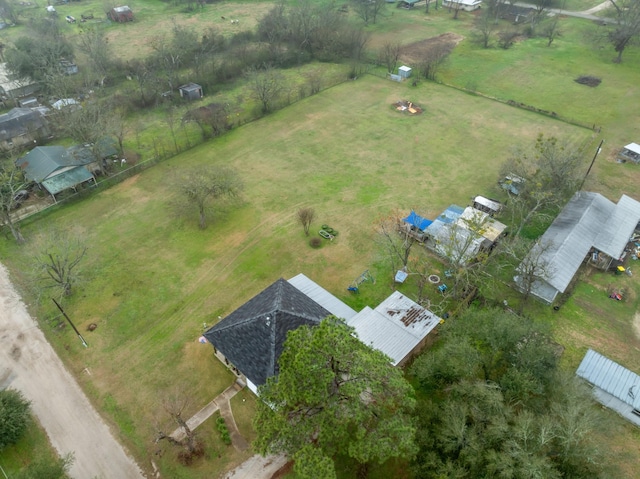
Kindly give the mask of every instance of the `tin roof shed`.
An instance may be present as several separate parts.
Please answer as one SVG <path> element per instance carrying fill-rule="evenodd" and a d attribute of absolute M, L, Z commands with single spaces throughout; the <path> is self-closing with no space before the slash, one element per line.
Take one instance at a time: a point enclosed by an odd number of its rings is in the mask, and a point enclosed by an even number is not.
<path fill-rule="evenodd" d="M 576 374 L 594 386 L 593 393 L 596 400 L 608 408 L 612 409 L 637 426 L 640 426 L 640 376 L 617 363 L 594 351 L 589 349 L 578 368 Z"/>

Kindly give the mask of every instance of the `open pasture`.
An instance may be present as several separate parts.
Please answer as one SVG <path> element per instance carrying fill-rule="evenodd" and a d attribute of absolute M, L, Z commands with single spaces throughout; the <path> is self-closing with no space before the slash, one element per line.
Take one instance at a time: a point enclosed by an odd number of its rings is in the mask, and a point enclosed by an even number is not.
<path fill-rule="evenodd" d="M 215 359 L 209 346 L 196 343 L 205 324 L 211 325 L 279 277 L 287 278 L 302 272 L 358 308 L 361 298 L 349 298 L 345 287 L 376 260 L 373 225 L 378 216 L 414 208 L 431 218 L 451 203 L 466 205 L 473 194 L 495 194 L 498 167 L 511 145 L 531 142 L 538 133 L 586 139 L 591 132 L 532 113 L 428 83 L 415 88 L 370 76 L 342 84 L 167 161 L 108 190 L 22 225 L 27 238 L 48 227 L 70 229 L 86 238 L 89 250 L 84 270 L 85 281 L 64 306 L 82 331 L 93 321 L 99 329 L 86 335 L 90 348 L 85 350 L 69 330 L 49 335 L 97 405 L 102 408 L 145 468 L 159 447 L 153 443 L 154 423 L 163 420 L 161 399 L 177 382 L 193 399 L 192 413 L 228 386 L 234 379 Z M 240 208 L 220 211 L 207 231 L 198 231 L 195 217 L 176 217 L 172 210 L 172 180 L 178 170 L 207 163 L 227 164 L 237 169 L 245 181 L 244 203 Z M 337 239 L 318 250 L 311 249 L 294 215 L 300 206 L 312 206 L 318 214 L 312 230 L 327 222 L 340 232 Z M 16 270 L 26 267 L 22 251 L 7 242 L 2 242 L 2 260 Z M 411 100 L 425 109 L 421 115 L 405 116 L 392 106 L 401 99 Z M 370 288 L 372 302 L 389 293 L 390 273 Z M 242 457 L 216 449 L 225 459 L 206 462 L 212 473 Z M 47 303 L 34 310 L 43 320 L 54 314 Z M 185 470 L 175 477 L 197 477 Z M 81 373 L 88 366 L 91 376 Z"/>

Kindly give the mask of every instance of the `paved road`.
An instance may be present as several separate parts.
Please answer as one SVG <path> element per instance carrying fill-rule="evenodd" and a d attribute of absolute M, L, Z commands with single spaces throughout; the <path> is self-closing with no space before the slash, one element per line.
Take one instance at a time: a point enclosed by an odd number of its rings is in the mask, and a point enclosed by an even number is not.
<path fill-rule="evenodd" d="M 12 286 L 6 269 L 0 263 L 0 387 L 10 387 L 21 391 L 32 404 L 32 410 L 48 434 L 51 443 L 61 456 L 73 451 L 75 460 L 69 472 L 73 479 L 140 479 L 144 477 L 138 466 L 117 441 L 105 423 L 92 406 L 73 377 L 67 371 L 35 322 L 29 315 L 24 304 Z"/>

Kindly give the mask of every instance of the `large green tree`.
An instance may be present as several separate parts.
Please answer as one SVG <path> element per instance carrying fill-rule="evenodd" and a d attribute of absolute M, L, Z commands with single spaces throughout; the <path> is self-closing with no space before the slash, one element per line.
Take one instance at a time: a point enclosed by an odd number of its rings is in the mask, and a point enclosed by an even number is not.
<path fill-rule="evenodd" d="M 471 310 L 445 325 L 435 350 L 416 359 L 412 370 L 422 391 L 422 400 L 416 408 L 419 425 L 417 439 L 420 449 L 414 468 L 416 478 L 506 477 L 511 478 L 601 478 L 611 471 L 606 452 L 595 436 L 595 431 L 606 427 L 606 422 L 590 397 L 588 389 L 573 376 L 558 370 L 559 348 L 551 339 L 546 328 L 530 320 L 505 311 L 490 310 Z"/>
<path fill-rule="evenodd" d="M 347 456 L 359 462 L 361 473 L 373 462 L 381 463 L 393 457 L 410 458 L 415 454 L 414 435 L 416 431 L 410 415 L 415 403 L 412 387 L 403 377 L 401 370 L 392 367 L 389 358 L 359 341 L 351 328 L 341 319 L 331 316 L 315 327 L 301 327 L 289 333 L 279 363 L 279 375 L 271 378 L 259 390 L 262 401 L 254 422 L 258 435 L 255 445 L 260 454 L 285 453 L 295 459 L 295 470 L 300 478 L 335 478 L 333 459 L 338 455 Z"/>
<path fill-rule="evenodd" d="M 20 392 L 12 389 L 0 390 L 0 450 L 9 445 L 16 443 L 24 433 L 28 424 L 29 418 L 30 402 L 26 400 Z"/>

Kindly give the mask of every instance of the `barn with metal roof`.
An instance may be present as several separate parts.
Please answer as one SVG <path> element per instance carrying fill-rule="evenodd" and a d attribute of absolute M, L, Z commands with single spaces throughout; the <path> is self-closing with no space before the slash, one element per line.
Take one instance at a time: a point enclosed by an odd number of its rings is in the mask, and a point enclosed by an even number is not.
<path fill-rule="evenodd" d="M 600 268 L 607 269 L 614 261 L 622 258 L 624 250 L 640 221 L 640 203 L 624 194 L 617 204 L 597 193 L 587 192 L 577 192 L 567 204 L 540 239 L 537 245 L 528 255 L 541 255 L 537 263 L 546 265 L 534 283 L 531 294 L 548 303 L 552 303 L 557 295 L 566 291 L 577 271 L 586 260 Z M 516 275 L 515 280 L 517 284 L 523 285 L 523 279 Z"/>
<path fill-rule="evenodd" d="M 593 387 L 593 393 L 596 400 L 605 406 L 617 412 L 622 416 L 637 426 L 640 426 L 640 376 L 617 363 L 594 351 L 589 349 L 578 368 L 576 374 L 590 383 Z"/>

